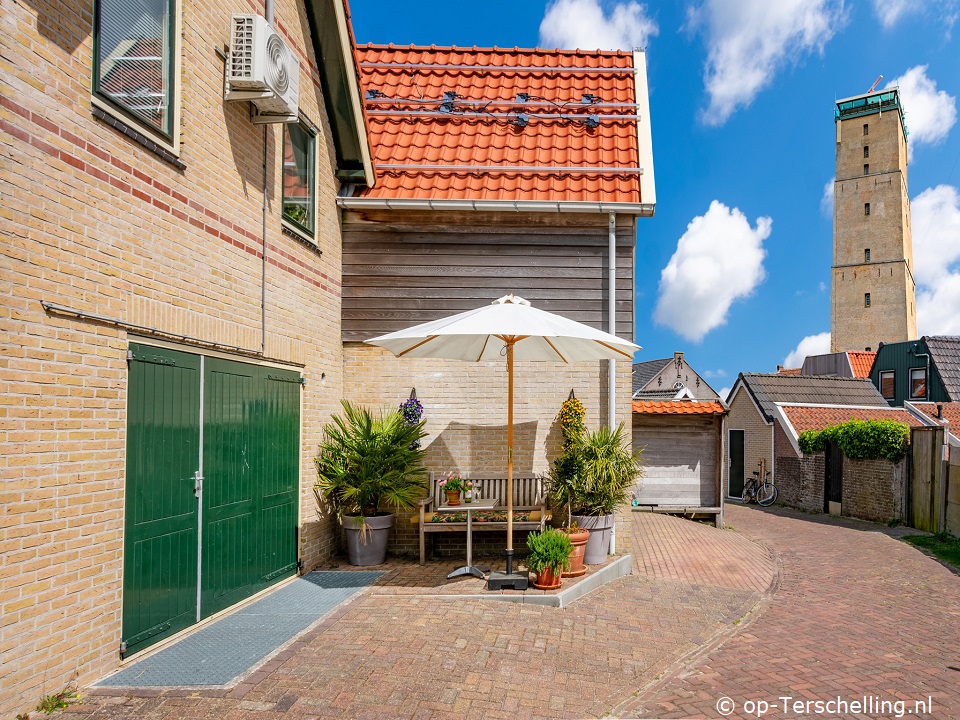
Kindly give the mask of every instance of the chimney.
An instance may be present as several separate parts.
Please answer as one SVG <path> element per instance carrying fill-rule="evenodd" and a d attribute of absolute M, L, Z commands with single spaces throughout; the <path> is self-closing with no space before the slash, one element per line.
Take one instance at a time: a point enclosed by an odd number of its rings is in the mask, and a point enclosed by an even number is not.
<path fill-rule="evenodd" d="M 939 403 L 937 405 L 937 419 L 942 421 L 944 419 L 943 414 L 943 405 Z"/>

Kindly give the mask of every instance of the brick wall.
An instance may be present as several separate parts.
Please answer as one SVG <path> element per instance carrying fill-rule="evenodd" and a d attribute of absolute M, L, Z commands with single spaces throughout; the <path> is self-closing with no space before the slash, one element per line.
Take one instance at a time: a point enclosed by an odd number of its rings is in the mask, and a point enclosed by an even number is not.
<path fill-rule="evenodd" d="M 810 512 L 824 512 L 824 483 L 825 461 L 823 452 L 799 457 L 778 457 L 776 463 L 776 485 L 778 492 L 778 503 Z"/>
<path fill-rule="evenodd" d="M 344 343 L 344 395 L 349 400 L 375 407 L 394 407 L 407 398 L 414 387 L 423 405 L 429 436 L 425 439 L 426 463 L 432 471 L 443 472 L 454 469 L 464 473 L 497 473 L 506 471 L 506 449 L 507 375 L 505 362 L 471 363 L 444 360 L 400 359 L 382 349 L 358 343 Z M 572 388 L 587 410 L 586 423 L 591 430 L 607 422 L 607 362 L 568 365 L 536 362 L 516 362 L 514 378 L 514 472 L 545 472 L 559 450 L 561 440 L 556 414 Z M 417 526 L 405 515 L 398 518 L 391 552 L 419 553 Z M 628 362 L 617 363 L 618 422 L 630 422 L 631 367 Z M 628 552 L 630 536 L 629 508 L 618 516 L 617 533 L 618 552 Z M 461 548 L 459 535 L 438 541 L 441 545 Z M 521 534 L 517 536 L 514 547 L 523 548 Z"/>
<path fill-rule="evenodd" d="M 906 483 L 906 459 L 896 463 L 881 459 L 855 460 L 843 457 L 842 505 L 842 515 L 878 522 L 887 522 L 891 520 L 903 520 L 904 503 Z"/>
<path fill-rule="evenodd" d="M 120 634 L 128 332 L 112 325 L 45 313 L 40 300 L 212 342 L 260 350 L 262 154 L 265 130 L 248 122 L 248 104 L 225 105 L 222 100 L 223 63 L 213 50 L 227 43 L 230 12 L 251 12 L 249 3 L 183 2 L 181 62 L 181 171 L 94 117 L 91 111 L 91 13 L 89 4 L 4 4 L 0 85 L 0 176 L 3 269 L 2 304 L 3 359 L 0 365 L 0 465 L 3 477 L 0 499 L 0 714 L 32 709 L 40 698 L 72 682 L 89 683 L 117 666 Z M 320 128 L 318 243 L 323 254 L 280 232 L 280 126 L 268 127 L 266 355 L 282 362 L 303 364 L 307 380 L 302 407 L 302 554 L 308 568 L 331 556 L 334 535 L 327 521 L 318 519 L 312 497 L 313 455 L 321 426 L 341 396 L 340 291 L 340 246 L 330 134 L 308 39 L 305 17 L 291 0 L 277 0 L 277 18 L 301 59 L 300 100 L 302 112 Z"/>

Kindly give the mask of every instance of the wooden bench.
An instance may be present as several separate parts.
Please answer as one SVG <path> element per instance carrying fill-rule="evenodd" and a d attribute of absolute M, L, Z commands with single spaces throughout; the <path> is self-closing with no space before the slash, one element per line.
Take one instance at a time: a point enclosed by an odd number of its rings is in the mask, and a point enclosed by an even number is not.
<path fill-rule="evenodd" d="M 541 476 L 532 474 L 521 474 L 513 476 L 513 509 L 515 518 L 519 514 L 528 516 L 526 520 L 513 520 L 514 531 L 538 530 L 542 531 L 550 518 Z M 450 513 L 435 513 L 434 509 L 445 501 L 432 472 L 430 478 L 431 496 L 419 500 L 419 516 L 414 516 L 410 522 L 419 522 L 420 564 L 426 564 L 426 537 L 427 533 L 450 532 L 466 532 L 466 520 L 449 520 Z M 503 475 L 491 475 L 471 474 L 469 478 L 480 485 L 481 496 L 485 498 L 494 497 L 500 500 L 497 508 L 491 512 L 506 514 L 507 480 Z M 486 513 L 478 512 L 473 515 L 472 532 L 506 531 L 507 523 L 505 519 L 501 521 L 481 519 Z M 464 505 L 465 510 L 470 505 Z"/>

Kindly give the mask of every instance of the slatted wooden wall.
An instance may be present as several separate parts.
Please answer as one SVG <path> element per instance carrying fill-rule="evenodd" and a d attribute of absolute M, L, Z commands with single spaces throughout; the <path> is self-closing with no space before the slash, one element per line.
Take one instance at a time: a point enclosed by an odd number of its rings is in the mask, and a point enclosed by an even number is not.
<path fill-rule="evenodd" d="M 452 212 L 415 213 L 397 212 L 347 212 L 343 223 L 343 341 L 358 341 L 478 307 L 510 291 L 531 301 L 536 307 L 563 315 L 606 331 L 608 327 L 607 289 L 608 221 L 607 215 Z M 617 223 L 617 335 L 632 340 L 634 320 L 633 313 L 634 254 L 636 219 L 621 215 Z"/>

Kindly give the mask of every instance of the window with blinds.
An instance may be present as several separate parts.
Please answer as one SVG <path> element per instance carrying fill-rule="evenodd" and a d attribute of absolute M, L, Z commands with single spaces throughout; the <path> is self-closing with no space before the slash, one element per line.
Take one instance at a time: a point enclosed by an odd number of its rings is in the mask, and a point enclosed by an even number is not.
<path fill-rule="evenodd" d="M 315 135 L 301 123 L 285 123 L 284 128 L 283 165 L 283 191 L 282 218 L 312 236 L 315 230 Z"/>
<path fill-rule="evenodd" d="M 174 56 L 173 51 L 175 0 L 97 0 L 94 37 L 95 57 L 94 80 L 94 92 L 169 139 L 173 134 L 173 78 Z"/>

